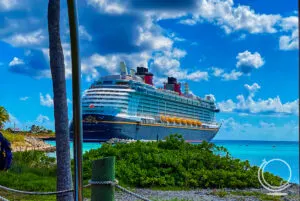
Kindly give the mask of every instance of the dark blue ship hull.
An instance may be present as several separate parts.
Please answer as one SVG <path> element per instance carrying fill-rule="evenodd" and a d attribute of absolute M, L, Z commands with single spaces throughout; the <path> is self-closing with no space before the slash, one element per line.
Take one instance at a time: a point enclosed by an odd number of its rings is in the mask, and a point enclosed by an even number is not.
<path fill-rule="evenodd" d="M 162 124 L 145 124 L 127 119 L 112 116 L 96 115 L 83 115 L 83 141 L 98 141 L 102 142 L 107 141 L 112 138 L 126 139 L 143 140 L 160 140 L 171 134 L 181 134 L 186 141 L 197 142 L 204 141 L 209 141 L 214 138 L 217 133 L 219 129 L 192 127 L 177 126 L 173 126 Z M 71 140 L 73 137 L 72 123 L 70 129 L 70 134 Z"/>

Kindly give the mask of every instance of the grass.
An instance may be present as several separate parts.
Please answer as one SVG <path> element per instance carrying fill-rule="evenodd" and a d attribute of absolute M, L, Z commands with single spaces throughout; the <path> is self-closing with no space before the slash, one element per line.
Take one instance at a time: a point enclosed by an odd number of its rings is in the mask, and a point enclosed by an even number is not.
<path fill-rule="evenodd" d="M 215 190 L 213 191 L 209 194 L 223 198 L 224 197 L 228 195 L 228 192 L 227 192 L 223 190 Z"/>
<path fill-rule="evenodd" d="M 252 191 L 234 191 L 230 192 L 231 195 L 244 196 L 251 196 L 259 198 L 262 201 L 280 201 L 282 200 L 281 197 L 276 196 L 268 195 L 264 193 Z"/>
<path fill-rule="evenodd" d="M 25 135 L 23 134 L 16 134 L 6 131 L 1 131 L 1 132 L 5 138 L 13 144 L 24 144 L 25 142 Z"/>
<path fill-rule="evenodd" d="M 6 186 L 12 188 L 20 190 L 32 191 L 41 192 L 49 192 L 56 191 L 56 162 L 54 158 L 47 157 L 44 152 L 36 151 L 27 151 L 25 152 L 15 152 L 12 166 L 9 170 L 4 172 L 0 172 L 0 185 Z M 55 195 L 48 196 L 27 195 L 11 193 L 6 191 L 1 190 L 0 195 L 10 200 L 31 201 L 48 200 L 57 200 Z M 90 198 L 90 189 L 84 189 L 84 196 Z M 87 181 L 84 182 L 87 184 Z"/>

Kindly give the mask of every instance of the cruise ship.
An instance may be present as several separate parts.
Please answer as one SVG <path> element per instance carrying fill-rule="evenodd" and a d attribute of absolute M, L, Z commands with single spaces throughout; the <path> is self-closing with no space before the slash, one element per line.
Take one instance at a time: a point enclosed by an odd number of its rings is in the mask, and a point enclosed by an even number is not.
<path fill-rule="evenodd" d="M 175 77 L 168 77 L 163 87 L 159 88 L 155 87 L 153 83 L 153 74 L 148 72 L 148 68 L 142 67 L 137 67 L 137 69 L 130 69 L 129 74 L 125 62 L 120 62 L 120 74 L 116 75 L 110 75 L 102 77 L 91 85 L 89 89 L 85 90 L 82 99 L 83 141 L 107 141 L 112 138 L 139 140 L 160 140 L 171 134 L 181 134 L 185 140 L 190 142 L 211 141 L 219 130 L 220 126 L 215 119 L 215 113 L 219 112 L 214 101 L 214 97 L 208 96 L 201 98 L 190 93 L 186 82 L 184 85 L 184 92 L 180 91 L 182 87 Z M 72 123 L 70 124 L 70 137 L 73 138 Z"/>

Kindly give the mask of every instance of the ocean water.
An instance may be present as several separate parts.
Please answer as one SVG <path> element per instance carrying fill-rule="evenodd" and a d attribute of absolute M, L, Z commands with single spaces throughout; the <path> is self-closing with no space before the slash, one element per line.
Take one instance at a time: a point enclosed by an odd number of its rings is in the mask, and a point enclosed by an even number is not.
<path fill-rule="evenodd" d="M 261 166 L 264 160 L 271 162 L 265 167 L 265 171 L 268 171 L 283 178 L 287 180 L 291 172 L 291 177 L 290 182 L 299 184 L 299 146 L 298 142 L 259 141 L 226 141 L 216 140 L 212 142 L 219 146 L 224 146 L 234 158 L 237 158 L 243 160 L 248 160 L 251 165 Z M 279 159 L 285 161 L 287 164 L 283 162 L 278 160 Z M 290 166 L 290 170 L 288 169 L 288 165 Z"/>
<path fill-rule="evenodd" d="M 214 140 L 213 143 L 219 146 L 224 146 L 234 158 L 244 160 L 248 160 L 252 166 L 253 165 L 260 166 L 263 162 L 263 160 L 269 161 L 275 159 L 277 160 L 271 162 L 265 166 L 265 171 L 268 171 L 283 178 L 287 180 L 291 172 L 291 177 L 290 182 L 299 184 L 299 147 L 298 142 L 287 142 L 253 141 L 236 141 L 218 140 Z M 101 147 L 101 143 L 83 143 L 83 152 L 84 152 Z M 44 141 L 47 143 L 55 146 L 55 141 Z M 284 160 L 290 167 L 290 171 L 286 164 L 276 159 Z M 70 142 L 70 147 L 72 151 L 73 148 L 73 144 L 74 143 Z M 55 157 L 55 153 L 49 153 L 49 156 Z M 73 158 L 73 153 L 71 153 L 71 157 Z"/>

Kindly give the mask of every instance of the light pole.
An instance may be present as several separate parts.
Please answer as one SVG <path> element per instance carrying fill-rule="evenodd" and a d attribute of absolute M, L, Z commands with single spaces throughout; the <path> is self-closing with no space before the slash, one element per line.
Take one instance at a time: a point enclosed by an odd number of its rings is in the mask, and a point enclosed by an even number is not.
<path fill-rule="evenodd" d="M 80 81 L 81 72 L 80 63 L 80 57 L 79 53 L 80 51 L 79 47 L 78 26 L 78 22 L 77 7 L 76 0 L 67 0 L 68 6 L 69 24 L 70 30 L 71 48 L 72 68 L 72 81 L 73 103 L 73 123 L 74 129 L 73 127 L 74 136 L 73 134 L 74 146 L 74 160 L 75 164 L 74 171 L 75 175 L 74 190 L 74 201 L 83 201 L 83 196 L 82 189 L 83 191 L 82 176 L 82 123 L 81 104 Z"/>

